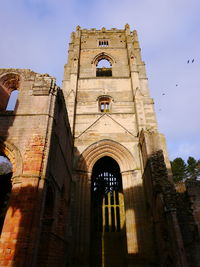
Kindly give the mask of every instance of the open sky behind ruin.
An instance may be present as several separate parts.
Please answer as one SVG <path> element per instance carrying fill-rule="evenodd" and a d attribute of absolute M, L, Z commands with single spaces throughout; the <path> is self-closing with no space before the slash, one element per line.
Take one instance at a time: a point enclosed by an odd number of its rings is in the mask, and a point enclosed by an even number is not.
<path fill-rule="evenodd" d="M 28 68 L 40 73 L 48 73 L 57 78 L 57 84 L 61 86 L 63 74 L 63 67 L 67 60 L 68 43 L 71 33 L 78 24 L 83 28 L 118 28 L 123 29 L 126 23 L 130 24 L 131 30 L 136 29 L 138 32 L 143 58 L 146 64 L 151 95 L 155 101 L 155 107 L 160 131 L 166 135 L 170 159 L 180 156 L 185 159 L 189 156 L 193 156 L 198 160 L 200 156 L 200 60 L 200 0 L 97 0 L 0 0 L 0 6 L 1 13 L 0 20 L 1 25 L 0 58 L 0 68 Z"/>

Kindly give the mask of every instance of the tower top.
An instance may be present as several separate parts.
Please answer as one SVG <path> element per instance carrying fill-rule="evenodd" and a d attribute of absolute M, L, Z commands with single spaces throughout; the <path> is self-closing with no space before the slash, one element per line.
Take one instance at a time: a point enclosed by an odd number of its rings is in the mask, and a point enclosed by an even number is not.
<path fill-rule="evenodd" d="M 125 24 L 124 29 L 119 29 L 115 28 L 107 29 L 104 27 L 103 27 L 100 29 L 93 28 L 89 29 L 84 29 L 86 28 L 81 29 L 81 28 L 78 24 L 76 27 L 76 32 L 80 32 L 81 31 L 82 33 L 95 32 L 101 33 L 99 32 L 106 33 L 122 32 L 126 32 L 128 34 L 134 33 L 130 31 L 130 26 L 127 22 L 127 24 Z"/>

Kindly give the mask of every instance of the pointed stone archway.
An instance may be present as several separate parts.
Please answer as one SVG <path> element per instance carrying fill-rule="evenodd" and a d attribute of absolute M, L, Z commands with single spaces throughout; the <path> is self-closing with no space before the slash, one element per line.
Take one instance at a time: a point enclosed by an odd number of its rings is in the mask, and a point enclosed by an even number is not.
<path fill-rule="evenodd" d="M 22 157 L 20 152 L 17 147 L 8 141 L 6 141 L 0 138 L 0 153 L 3 154 L 11 161 L 13 169 L 13 178 L 16 177 L 20 176 L 22 173 L 23 166 Z"/>
<path fill-rule="evenodd" d="M 119 164 L 121 173 L 137 169 L 136 162 L 133 156 L 129 150 L 119 143 L 112 140 L 106 139 L 105 139 L 91 145 L 86 149 L 83 152 L 80 156 L 77 162 L 76 166 L 76 170 L 79 171 L 90 173 L 92 172 L 92 169 L 97 160 L 105 156 L 108 156 L 112 158 Z"/>
<path fill-rule="evenodd" d="M 143 203 L 144 199 L 142 185 L 141 171 L 130 151 L 122 145 L 114 141 L 106 139 L 108 140 L 102 140 L 91 145 L 76 159 L 74 179 L 75 187 L 73 199 L 75 204 L 74 207 L 73 225 L 74 231 L 74 243 L 73 247 L 74 255 L 74 259 L 79 259 L 78 261 L 85 266 L 90 266 L 91 229 L 92 225 L 91 224 L 91 183 L 93 167 L 97 161 L 104 157 L 108 157 L 115 161 L 118 164 L 122 181 L 122 188 L 124 196 L 125 221 L 124 228 L 126 235 L 127 258 L 131 255 L 139 253 L 138 235 L 136 227 L 135 209 L 137 209 L 137 202 L 139 205 L 138 210 L 142 205 L 138 201 L 140 198 Z"/>
<path fill-rule="evenodd" d="M 117 267 L 126 266 L 126 232 L 125 225 L 124 202 L 122 184 L 122 180 L 119 166 L 115 160 L 105 155 L 96 162 L 93 168 L 91 182 L 91 258 L 92 266 L 100 267 L 103 266 L 113 266 Z"/>

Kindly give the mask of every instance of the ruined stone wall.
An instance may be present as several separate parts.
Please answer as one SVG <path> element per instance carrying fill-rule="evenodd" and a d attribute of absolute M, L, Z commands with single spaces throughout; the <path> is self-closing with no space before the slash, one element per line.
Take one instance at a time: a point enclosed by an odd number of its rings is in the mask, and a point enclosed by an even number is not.
<path fill-rule="evenodd" d="M 200 181 L 197 181 L 188 179 L 186 182 L 180 184 L 180 183 L 176 185 L 177 195 L 177 210 L 178 220 L 180 227 L 182 235 L 189 266 L 192 267 L 200 267 L 200 257 L 199 253 L 200 247 L 200 229 L 199 231 L 200 219 L 199 213 L 200 207 Z"/>
<path fill-rule="evenodd" d="M 46 188 L 45 186 L 46 195 L 44 205 L 44 211 L 42 221 L 43 222 L 41 230 L 38 253 L 39 253 L 36 266 L 66 266 L 69 262 L 69 246 L 71 234 L 70 232 L 71 227 L 70 223 L 71 213 L 70 215 L 71 199 L 70 200 L 71 193 L 72 167 L 72 139 L 71 132 L 68 120 L 66 107 L 62 92 L 61 90 L 58 90 L 56 100 L 54 114 L 54 120 L 52 128 L 51 138 L 48 159 L 46 177 Z M 49 206 L 48 197 L 48 193 L 49 189 L 52 193 L 51 206 Z"/>
<path fill-rule="evenodd" d="M 187 190 L 177 194 L 172 181 L 171 172 L 164 136 L 158 132 L 152 98 L 150 97 L 144 63 L 141 58 L 140 48 L 136 31 L 131 31 L 128 23 L 123 30 L 115 29 L 88 30 L 78 27 L 71 37 L 68 61 L 64 71 L 63 92 L 56 86 L 55 79 L 47 74 L 42 75 L 26 69 L 0 69 L 0 154 L 8 157 L 13 165 L 12 190 L 4 223 L 0 238 L 0 266 L 37 266 L 41 267 L 50 266 L 90 266 L 91 252 L 91 180 L 94 165 L 100 158 L 110 157 L 118 164 L 122 181 L 124 202 L 123 229 L 125 235 L 125 265 L 143 267 L 151 266 L 174 267 L 199 267 L 199 259 L 200 197 L 199 181 L 186 184 Z M 96 76 L 96 66 L 101 59 L 107 59 L 112 65 L 112 76 L 102 77 Z M 12 94 L 17 89 L 19 93 L 14 110 L 6 109 Z M 102 112 L 100 106 L 101 98 L 109 100 L 109 109 Z M 102 250 L 103 258 L 110 251 L 110 247 Z M 106 45 L 102 46 L 103 41 Z"/>
<path fill-rule="evenodd" d="M 55 230 L 55 238 L 54 245 L 50 244 L 48 249 L 46 248 L 48 258 L 50 257 L 49 250 L 53 254 L 60 241 L 66 249 L 66 231 L 60 230 L 66 225 L 67 217 L 65 209 L 67 205 L 68 199 L 65 194 L 69 192 L 71 149 L 71 138 L 67 119 L 67 115 L 64 101 L 55 84 L 55 79 L 47 75 L 40 75 L 30 70 L 10 69 L 0 69 L 0 90 L 4 90 L 9 98 L 13 90 L 18 90 L 19 94 L 14 111 L 6 110 L 6 105 L 1 109 L 0 116 L 0 153 L 8 157 L 13 165 L 12 190 L 4 223 L 0 239 L 0 266 L 36 266 L 39 244 L 41 244 L 41 229 L 43 229 L 44 213 L 48 218 L 50 209 L 53 222 L 52 226 Z M 45 201 L 49 185 L 55 183 L 51 193 L 55 203 L 50 207 L 45 208 L 45 202 L 48 207 L 48 201 Z M 55 142 L 60 145 L 65 152 L 61 151 L 51 152 Z M 50 164 L 50 156 L 55 155 L 53 160 L 57 175 L 57 177 Z M 58 258 L 58 254 L 54 258 L 54 265 Z M 59 115 L 57 110 L 63 108 Z M 65 193 L 61 189 L 64 184 Z M 56 131 L 57 135 L 54 139 L 53 136 Z M 59 255 L 63 254 L 63 250 L 61 250 Z M 60 226 L 58 221 L 63 221 Z M 59 215 L 63 219 L 58 219 Z"/>
<path fill-rule="evenodd" d="M 148 216 L 149 226 L 154 237 L 154 244 L 156 248 L 156 256 L 157 254 L 156 262 L 162 266 L 172 266 L 177 267 L 188 266 L 183 240 L 178 221 L 177 210 L 176 193 L 175 188 L 169 176 L 169 171 L 167 168 L 167 159 L 161 149 L 163 145 L 158 133 L 148 132 L 141 131 L 140 143 L 144 169 L 143 177 L 143 181 L 145 193 Z M 156 143 L 152 142 L 157 139 Z"/>

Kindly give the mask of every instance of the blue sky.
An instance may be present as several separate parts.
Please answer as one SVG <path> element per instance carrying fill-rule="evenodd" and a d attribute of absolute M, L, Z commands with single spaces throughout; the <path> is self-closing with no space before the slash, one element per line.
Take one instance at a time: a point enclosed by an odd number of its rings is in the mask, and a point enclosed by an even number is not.
<path fill-rule="evenodd" d="M 189 156 L 193 156 L 198 159 L 200 158 L 200 107 L 199 103 L 200 95 L 200 14 L 200 0 L 194 0 L 100 0 L 8 0 L 1 0 L 0 5 L 1 14 L 0 19 L 1 26 L 0 59 L 0 68 L 7 68 L 11 67 L 20 68 L 29 68 L 40 73 L 48 73 L 57 78 L 57 84 L 61 85 L 63 73 L 63 67 L 67 60 L 68 43 L 71 33 L 78 24 L 83 28 L 124 28 L 125 23 L 129 23 L 132 30 L 136 28 L 138 32 L 143 58 L 146 64 L 151 94 L 155 101 L 155 106 L 160 131 L 166 135 L 170 159 L 180 156 L 185 159 Z M 187 60 L 191 61 L 187 65 Z"/>

